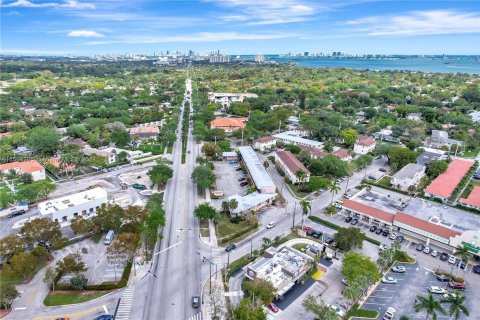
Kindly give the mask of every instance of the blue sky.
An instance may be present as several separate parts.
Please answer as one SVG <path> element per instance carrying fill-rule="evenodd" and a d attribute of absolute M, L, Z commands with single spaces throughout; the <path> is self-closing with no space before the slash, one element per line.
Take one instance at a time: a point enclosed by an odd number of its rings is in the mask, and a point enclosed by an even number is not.
<path fill-rule="evenodd" d="M 227 54 L 281 53 L 294 52 L 326 52 L 339 51 L 348 53 L 413 54 L 480 54 L 480 1 L 446 1 L 426 0 L 422 1 L 314 0 L 205 0 L 198 1 L 126 0 L 0 0 L 1 12 L 1 54 L 63 54 L 84 55 L 112 53 L 157 53 L 176 50 L 185 51 L 189 49 L 199 52 L 218 50 Z"/>

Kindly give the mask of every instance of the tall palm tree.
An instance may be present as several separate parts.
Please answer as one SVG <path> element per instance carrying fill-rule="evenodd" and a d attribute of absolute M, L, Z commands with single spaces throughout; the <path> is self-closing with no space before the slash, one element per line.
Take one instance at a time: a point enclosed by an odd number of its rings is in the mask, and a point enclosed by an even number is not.
<path fill-rule="evenodd" d="M 234 210 L 238 207 L 238 201 L 235 199 L 231 199 L 231 201 L 230 199 L 228 203 L 230 211 L 230 212 Z"/>
<path fill-rule="evenodd" d="M 467 264 L 472 255 L 468 247 L 464 244 L 462 245 L 460 245 L 455 248 L 453 255 L 460 258 L 461 260 L 460 264 L 463 261 Z M 463 269 L 466 270 L 466 269 L 467 268 Z"/>
<path fill-rule="evenodd" d="M 300 187 L 302 186 L 306 179 L 306 175 L 307 176 L 305 172 L 299 169 L 295 172 L 295 176 L 297 179 Z"/>
<path fill-rule="evenodd" d="M 332 193 L 331 204 L 333 203 L 333 199 L 335 194 L 336 194 L 340 191 L 340 187 L 338 185 L 337 187 L 336 180 L 334 179 L 332 180 L 331 181 L 329 187 L 328 185 L 328 190 Z"/>
<path fill-rule="evenodd" d="M 308 214 L 311 209 L 311 205 L 310 201 L 305 200 L 301 200 L 299 203 L 299 204 L 302 208 L 302 232 L 304 229 L 303 227 L 304 223 L 304 219 L 307 214 L 308 216 Z"/>
<path fill-rule="evenodd" d="M 264 237 L 262 239 L 262 244 L 263 242 L 262 246 L 265 251 L 272 243 L 272 240 L 270 238 Z"/>
<path fill-rule="evenodd" d="M 454 295 L 450 295 L 445 299 L 441 301 L 450 303 L 449 312 L 449 316 L 456 320 L 458 320 L 463 312 L 465 316 L 469 317 L 469 312 L 465 305 L 465 296 L 459 294 L 458 290 L 456 290 Z"/>
<path fill-rule="evenodd" d="M 230 206 L 229 208 L 229 203 L 228 201 L 224 201 L 221 203 L 221 207 L 224 214 L 226 214 L 229 210 Z"/>
<path fill-rule="evenodd" d="M 414 307 L 415 312 L 426 311 L 426 316 L 425 320 L 428 320 L 430 316 L 431 316 L 433 320 L 438 320 L 438 313 L 442 314 L 442 315 L 446 314 L 446 312 L 443 308 L 439 300 L 438 300 L 429 292 L 427 296 L 422 296 L 418 295 L 416 298 L 418 302 L 417 303 Z"/>

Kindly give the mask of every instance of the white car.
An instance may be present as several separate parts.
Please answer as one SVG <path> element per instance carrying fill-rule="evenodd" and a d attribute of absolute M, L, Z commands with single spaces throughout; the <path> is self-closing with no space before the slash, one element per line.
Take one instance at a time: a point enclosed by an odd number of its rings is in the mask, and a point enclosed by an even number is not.
<path fill-rule="evenodd" d="M 438 251 L 436 250 L 432 250 L 431 253 L 432 258 L 433 257 L 437 257 L 438 255 Z"/>
<path fill-rule="evenodd" d="M 397 236 L 397 233 L 393 232 L 392 232 L 389 237 L 391 240 L 395 240 Z"/>
<path fill-rule="evenodd" d="M 275 226 L 275 222 L 271 221 L 273 222 L 268 223 L 266 227 L 268 229 L 270 229 L 274 227 Z"/>
<path fill-rule="evenodd" d="M 428 254 L 430 253 L 430 248 L 429 247 L 425 247 L 423 251 L 423 253 Z"/>
<path fill-rule="evenodd" d="M 391 270 L 393 271 L 391 272 L 400 273 L 404 273 L 406 272 L 406 268 L 403 266 L 393 266 Z"/>
<path fill-rule="evenodd" d="M 447 291 L 443 288 L 441 288 L 437 286 L 431 286 L 427 289 L 432 293 L 437 294 L 445 294 L 446 292 Z"/>
<path fill-rule="evenodd" d="M 394 319 L 395 313 L 396 313 L 396 309 L 392 308 L 393 307 L 388 307 L 388 308 L 383 317 L 383 320 L 390 320 Z"/>
<path fill-rule="evenodd" d="M 387 284 L 397 284 L 397 279 L 393 277 L 383 277 L 381 280 L 382 283 Z"/>
<path fill-rule="evenodd" d="M 449 257 L 448 262 L 448 263 L 453 264 L 455 264 L 456 260 L 456 259 L 453 255 Z"/>
<path fill-rule="evenodd" d="M 343 317 L 344 315 L 344 311 L 342 310 L 338 307 L 334 305 L 330 304 L 326 305 L 331 308 L 335 311 L 338 316 Z"/>
<path fill-rule="evenodd" d="M 448 299 L 449 297 L 456 298 L 460 296 L 454 293 L 445 293 L 443 296 L 444 299 Z"/>

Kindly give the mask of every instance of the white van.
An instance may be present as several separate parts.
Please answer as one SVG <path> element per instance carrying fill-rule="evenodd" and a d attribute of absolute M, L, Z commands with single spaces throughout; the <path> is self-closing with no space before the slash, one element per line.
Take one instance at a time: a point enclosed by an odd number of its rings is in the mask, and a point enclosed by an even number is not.
<path fill-rule="evenodd" d="M 114 232 L 113 230 L 109 230 L 107 234 L 104 239 L 104 244 L 107 245 L 111 244 L 111 243 L 113 240 L 114 236 Z"/>

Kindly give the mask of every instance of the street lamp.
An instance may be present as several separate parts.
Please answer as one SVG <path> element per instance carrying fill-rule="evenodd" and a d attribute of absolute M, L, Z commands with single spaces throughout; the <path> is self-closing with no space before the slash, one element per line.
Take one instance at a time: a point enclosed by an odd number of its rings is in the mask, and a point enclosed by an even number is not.
<path fill-rule="evenodd" d="M 208 261 L 209 263 L 210 270 L 209 285 L 210 288 L 209 289 L 211 295 L 212 291 L 212 265 L 215 265 L 216 271 L 215 270 L 216 277 L 217 279 L 217 273 L 218 275 L 217 269 L 217 265 L 209 259 L 204 256 L 203 255 L 203 260 L 202 262 Z"/>

